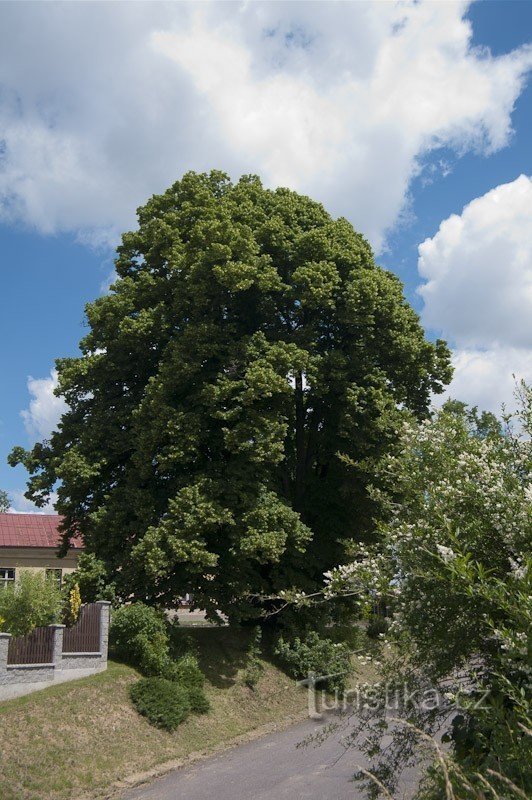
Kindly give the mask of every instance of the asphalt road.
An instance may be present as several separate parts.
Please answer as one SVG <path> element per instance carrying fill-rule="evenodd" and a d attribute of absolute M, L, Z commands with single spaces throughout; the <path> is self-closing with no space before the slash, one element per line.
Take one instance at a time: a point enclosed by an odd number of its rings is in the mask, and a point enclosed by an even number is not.
<path fill-rule="evenodd" d="M 151 782 L 127 791 L 121 796 L 122 800 L 296 800 L 360 800 L 362 796 L 351 779 L 358 765 L 364 766 L 366 760 L 354 749 L 345 750 L 340 740 L 347 734 L 346 729 L 333 733 L 320 744 L 310 744 L 297 748 L 298 744 L 311 734 L 322 729 L 322 725 L 311 719 L 280 732 L 274 733 L 221 754 L 198 762 L 188 767 L 173 771 Z"/>

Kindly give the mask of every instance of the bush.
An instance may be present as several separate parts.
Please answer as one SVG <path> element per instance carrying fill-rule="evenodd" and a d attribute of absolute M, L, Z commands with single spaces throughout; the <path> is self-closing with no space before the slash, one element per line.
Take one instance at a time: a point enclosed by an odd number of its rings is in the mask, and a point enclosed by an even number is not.
<path fill-rule="evenodd" d="M 381 634 L 385 634 L 387 631 L 389 626 L 388 622 L 385 617 L 379 614 L 374 614 L 369 617 L 367 628 L 367 633 L 368 637 L 373 638 L 378 638 Z"/>
<path fill-rule="evenodd" d="M 170 657 L 169 646 L 168 626 L 162 613 L 153 608 L 141 603 L 135 603 L 118 609 L 113 615 L 110 632 L 110 641 L 118 657 L 136 667 L 147 677 L 157 676 L 177 684 L 187 690 L 202 690 L 205 681 L 205 677 L 194 654 L 188 652 L 175 661 Z M 202 708 L 207 704 L 205 710 L 209 709 L 206 699 L 202 702 L 197 698 L 198 705 Z"/>
<path fill-rule="evenodd" d="M 81 597 L 78 584 L 74 583 L 75 584 L 69 584 L 73 587 L 67 592 L 63 592 L 63 623 L 68 626 L 72 626 L 78 621 L 82 605 Z"/>
<path fill-rule="evenodd" d="M 62 600 L 60 591 L 54 579 L 45 577 L 42 573 L 22 570 L 18 579 L 15 583 L 0 590 L 0 618 L 2 618 L 2 630 L 15 636 L 26 635 L 37 627 L 56 623 L 60 620 Z"/>
<path fill-rule="evenodd" d="M 167 675 L 172 666 L 172 662 L 168 652 L 168 642 L 166 634 L 157 632 L 151 638 L 143 634 L 138 634 L 132 641 L 132 649 L 136 658 L 136 665 L 143 674 L 147 676 L 158 676 L 173 679 L 171 676 Z"/>
<path fill-rule="evenodd" d="M 205 676 L 201 670 L 196 656 L 190 652 L 175 661 L 171 662 L 165 673 L 165 677 L 169 679 L 177 682 L 188 689 L 197 688 L 202 690 L 205 680 Z"/>
<path fill-rule="evenodd" d="M 187 689 L 191 709 L 194 713 L 201 714 L 207 713 L 210 709 L 210 703 L 202 688 L 196 686 Z"/>
<path fill-rule="evenodd" d="M 309 632 L 304 640 L 297 637 L 291 642 L 286 641 L 281 637 L 278 641 L 275 652 L 288 670 L 297 679 L 307 678 L 309 674 L 314 674 L 317 678 L 321 676 L 331 676 L 321 681 L 321 685 L 330 690 L 344 691 L 347 679 L 352 670 L 349 649 L 344 643 L 335 643 L 329 639 L 320 637 L 317 632 Z"/>
<path fill-rule="evenodd" d="M 148 719 L 151 724 L 168 731 L 173 731 L 187 718 L 191 710 L 191 704 L 187 690 L 175 683 L 159 677 L 148 677 L 140 680 L 130 688 L 130 696 L 137 711 Z"/>
<path fill-rule="evenodd" d="M 90 603 L 102 600 L 115 601 L 115 589 L 113 584 L 108 582 L 107 571 L 104 562 L 91 553 L 82 553 L 79 557 L 76 570 L 65 577 L 63 592 L 66 602 L 71 591 L 77 583 L 83 603 Z"/>
<path fill-rule="evenodd" d="M 169 655 L 169 642 L 166 623 L 162 613 L 153 608 L 141 603 L 137 603 L 121 607 L 113 613 L 110 630 L 110 642 L 118 657 L 135 666 L 146 676 L 164 675 L 173 679 L 173 676 L 167 675 L 173 665 Z"/>
<path fill-rule="evenodd" d="M 421 795 L 425 800 L 454 795 L 448 784 L 450 774 L 458 798 L 532 797 L 530 632 L 532 628 L 532 496 L 530 478 L 532 467 L 532 388 L 522 383 L 517 388 L 518 411 L 499 420 L 491 414 L 479 412 L 453 400 L 420 424 L 414 421 L 404 426 L 398 448 L 383 460 L 373 494 L 389 511 L 388 523 L 380 525 L 380 552 L 331 572 L 335 593 L 352 594 L 354 587 L 371 602 L 386 601 L 393 615 L 390 636 L 394 642 L 395 658 L 390 652 L 381 667 L 381 694 L 371 699 L 375 718 L 359 728 L 365 754 L 370 754 L 388 791 L 392 792 L 404 766 L 423 760 L 418 744 L 420 737 L 435 736 L 450 747 L 438 761 L 445 773 Z M 387 737 L 376 760 L 386 725 L 387 697 L 396 697 L 403 696 L 400 716 L 409 734 Z M 427 689 L 442 700 L 437 704 L 417 701 Z"/>
<path fill-rule="evenodd" d="M 252 638 L 248 649 L 243 677 L 244 682 L 249 688 L 254 689 L 258 682 L 264 669 L 264 666 L 261 660 L 261 650 L 262 632 L 260 627 L 257 627 Z"/>

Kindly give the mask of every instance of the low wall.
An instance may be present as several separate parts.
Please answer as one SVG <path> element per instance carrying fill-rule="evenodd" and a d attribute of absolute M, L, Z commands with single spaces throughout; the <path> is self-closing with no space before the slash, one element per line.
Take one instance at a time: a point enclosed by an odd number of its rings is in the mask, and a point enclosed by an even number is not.
<path fill-rule="evenodd" d="M 0 697 L 3 686 L 8 685 L 25 684 L 39 682 L 53 682 L 55 673 L 55 664 L 42 664 L 28 665 L 8 665 L 4 674 L 0 674 Z"/>
<path fill-rule="evenodd" d="M 77 669 L 85 669 L 94 668 L 95 671 L 106 668 L 107 660 L 101 653 L 71 653 L 67 654 L 63 654 L 62 661 L 62 670 Z"/>
<path fill-rule="evenodd" d="M 100 611 L 99 638 L 99 650 L 95 652 L 63 652 L 63 625 L 50 626 L 53 630 L 54 641 L 52 662 L 45 664 L 7 664 L 10 634 L 0 632 L 0 700 L 20 696 L 56 683 L 60 683 L 103 671 L 107 666 L 109 625 L 110 617 L 110 602 L 100 600 L 97 604 Z"/>

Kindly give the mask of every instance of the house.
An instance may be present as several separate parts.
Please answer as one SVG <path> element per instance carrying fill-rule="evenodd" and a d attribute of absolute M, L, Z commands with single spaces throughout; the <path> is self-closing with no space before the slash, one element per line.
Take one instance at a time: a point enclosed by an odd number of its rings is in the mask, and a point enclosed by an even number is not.
<path fill-rule="evenodd" d="M 81 540 L 75 540 L 64 558 L 59 559 L 57 554 L 61 539 L 59 527 L 62 518 L 58 515 L 0 513 L 0 588 L 16 581 L 20 571 L 26 569 L 43 571 L 47 574 L 55 577 L 60 586 L 64 575 L 75 570 L 78 558 L 83 549 Z"/>

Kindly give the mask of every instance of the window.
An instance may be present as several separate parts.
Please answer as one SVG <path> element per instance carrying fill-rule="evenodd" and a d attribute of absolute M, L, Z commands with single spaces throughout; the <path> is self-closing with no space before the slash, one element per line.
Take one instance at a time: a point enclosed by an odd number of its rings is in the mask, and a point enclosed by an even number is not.
<path fill-rule="evenodd" d="M 9 568 L 4 568 L 0 567 L 0 588 L 6 587 L 11 584 L 15 581 L 15 569 Z"/>
<path fill-rule="evenodd" d="M 50 568 L 46 570 L 46 578 L 49 579 L 55 580 L 59 589 L 61 588 L 62 582 L 62 570 L 60 569 Z"/>

